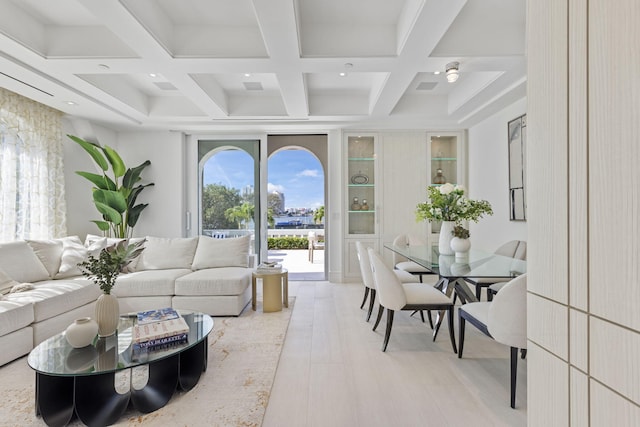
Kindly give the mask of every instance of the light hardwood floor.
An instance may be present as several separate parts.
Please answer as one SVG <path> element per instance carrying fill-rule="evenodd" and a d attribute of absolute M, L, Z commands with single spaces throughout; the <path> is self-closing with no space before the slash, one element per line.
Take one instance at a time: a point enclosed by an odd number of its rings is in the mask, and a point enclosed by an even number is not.
<path fill-rule="evenodd" d="M 468 324 L 463 359 L 459 359 L 452 351 L 446 326 L 442 327 L 436 342 L 432 342 L 430 328 L 408 312 L 397 313 L 389 345 L 385 354 L 381 350 L 385 317 L 375 333 L 371 330 L 373 322 L 365 322 L 366 311 L 359 309 L 363 294 L 362 284 L 335 284 L 327 282 L 291 282 L 289 295 L 297 297 L 262 427 L 306 426 L 526 426 L 526 360 L 519 360 L 516 410 L 509 407 L 509 349 L 483 335 Z"/>

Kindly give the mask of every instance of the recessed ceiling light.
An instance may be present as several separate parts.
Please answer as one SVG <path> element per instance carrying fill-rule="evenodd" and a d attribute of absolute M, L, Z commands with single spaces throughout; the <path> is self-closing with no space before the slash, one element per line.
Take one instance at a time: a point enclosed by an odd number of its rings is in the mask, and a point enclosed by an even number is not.
<path fill-rule="evenodd" d="M 339 76 L 343 77 L 347 76 L 347 73 L 345 72 L 341 72 L 340 71 Z"/>
<path fill-rule="evenodd" d="M 434 71 L 433 73 L 434 75 L 438 75 L 442 72 L 438 71 Z"/>
<path fill-rule="evenodd" d="M 250 77 L 251 75 L 251 73 L 244 73 L 244 77 Z"/>
<path fill-rule="evenodd" d="M 75 102 L 71 101 L 63 101 L 68 105 L 77 105 Z"/>
<path fill-rule="evenodd" d="M 155 73 L 149 73 L 149 76 L 153 78 L 157 77 L 157 74 Z"/>

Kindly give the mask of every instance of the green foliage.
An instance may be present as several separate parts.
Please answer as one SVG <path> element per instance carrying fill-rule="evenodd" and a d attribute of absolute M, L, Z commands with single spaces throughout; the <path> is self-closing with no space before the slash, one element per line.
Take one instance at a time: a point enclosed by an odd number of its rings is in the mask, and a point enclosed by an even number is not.
<path fill-rule="evenodd" d="M 227 187 L 220 184 L 209 184 L 204 187 L 202 194 L 202 227 L 205 229 L 237 229 L 238 225 L 236 221 L 225 216 L 225 212 L 229 209 L 238 206 L 242 203 L 239 190 Z"/>
<path fill-rule="evenodd" d="M 308 240 L 306 237 L 286 236 L 280 237 L 268 237 L 268 249 L 308 249 Z"/>
<path fill-rule="evenodd" d="M 83 275 L 97 284 L 105 294 L 110 294 L 117 278 L 123 268 L 127 266 L 130 262 L 141 254 L 144 249 L 145 240 L 130 244 L 125 240 L 102 249 L 98 257 L 89 256 L 87 261 L 82 262 L 78 265 Z"/>
<path fill-rule="evenodd" d="M 314 222 L 317 224 L 322 223 L 322 221 L 325 215 L 325 208 L 324 206 L 320 206 L 319 208 L 315 210 L 314 215 Z"/>
<path fill-rule="evenodd" d="M 144 188 L 155 185 L 151 183 L 143 185 L 138 184 L 141 179 L 140 175 L 145 168 L 151 164 L 149 160 L 133 168 L 127 168 L 119 154 L 110 147 L 87 141 L 72 135 L 66 135 L 72 140 L 78 144 L 84 149 L 103 172 L 102 175 L 83 171 L 75 171 L 79 175 L 90 181 L 93 185 L 93 200 L 97 210 L 102 214 L 102 220 L 92 220 L 104 234 L 111 237 L 124 238 L 131 237 L 132 231 L 140 217 L 141 213 L 149 204 L 136 204 L 137 197 Z M 112 176 L 107 175 L 110 169 Z"/>
<path fill-rule="evenodd" d="M 478 201 L 469 199 L 464 196 L 464 188 L 447 183 L 439 187 L 432 186 L 428 187 L 428 201 L 424 203 L 418 203 L 416 210 L 416 216 L 417 220 L 439 221 L 453 221 L 457 223 L 461 221 L 471 221 L 476 222 L 485 215 L 493 215 L 492 207 L 489 202 L 485 200 Z"/>
<path fill-rule="evenodd" d="M 254 216 L 254 212 L 255 208 L 253 204 L 245 202 L 240 205 L 231 207 L 227 209 L 224 214 L 226 219 L 230 221 L 234 221 L 238 224 L 238 229 L 245 228 L 243 229 L 248 229 L 248 225 Z"/>
<path fill-rule="evenodd" d="M 468 239 L 470 236 L 469 230 L 459 225 L 455 225 L 452 231 L 452 235 L 455 237 L 462 239 Z"/>

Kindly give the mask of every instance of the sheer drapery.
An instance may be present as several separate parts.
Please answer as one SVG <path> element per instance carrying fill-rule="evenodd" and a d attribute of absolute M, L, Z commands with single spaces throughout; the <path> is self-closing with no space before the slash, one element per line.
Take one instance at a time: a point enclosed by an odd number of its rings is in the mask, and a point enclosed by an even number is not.
<path fill-rule="evenodd" d="M 63 155 L 61 121 L 62 113 L 58 111 L 4 89 L 0 87 L 0 241 L 10 241 L 18 239 L 39 239 L 59 237 L 66 235 L 66 209 L 64 187 Z"/>

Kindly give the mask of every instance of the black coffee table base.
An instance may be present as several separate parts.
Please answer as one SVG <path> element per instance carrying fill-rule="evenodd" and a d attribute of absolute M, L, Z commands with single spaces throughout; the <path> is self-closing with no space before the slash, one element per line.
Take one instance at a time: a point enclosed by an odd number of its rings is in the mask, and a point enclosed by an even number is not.
<path fill-rule="evenodd" d="M 40 415 L 48 426 L 65 426 L 71 421 L 75 412 L 79 420 L 88 425 L 109 425 L 115 423 L 131 404 L 134 408 L 144 413 L 152 412 L 166 405 L 177 389 L 188 391 L 196 385 L 201 375 L 207 369 L 208 341 L 207 337 L 194 346 L 171 356 L 148 364 L 148 381 L 144 388 L 137 390 L 132 388 L 129 392 L 121 394 L 115 390 L 115 371 L 101 374 L 78 376 L 55 376 L 36 372 L 36 415 Z"/>

